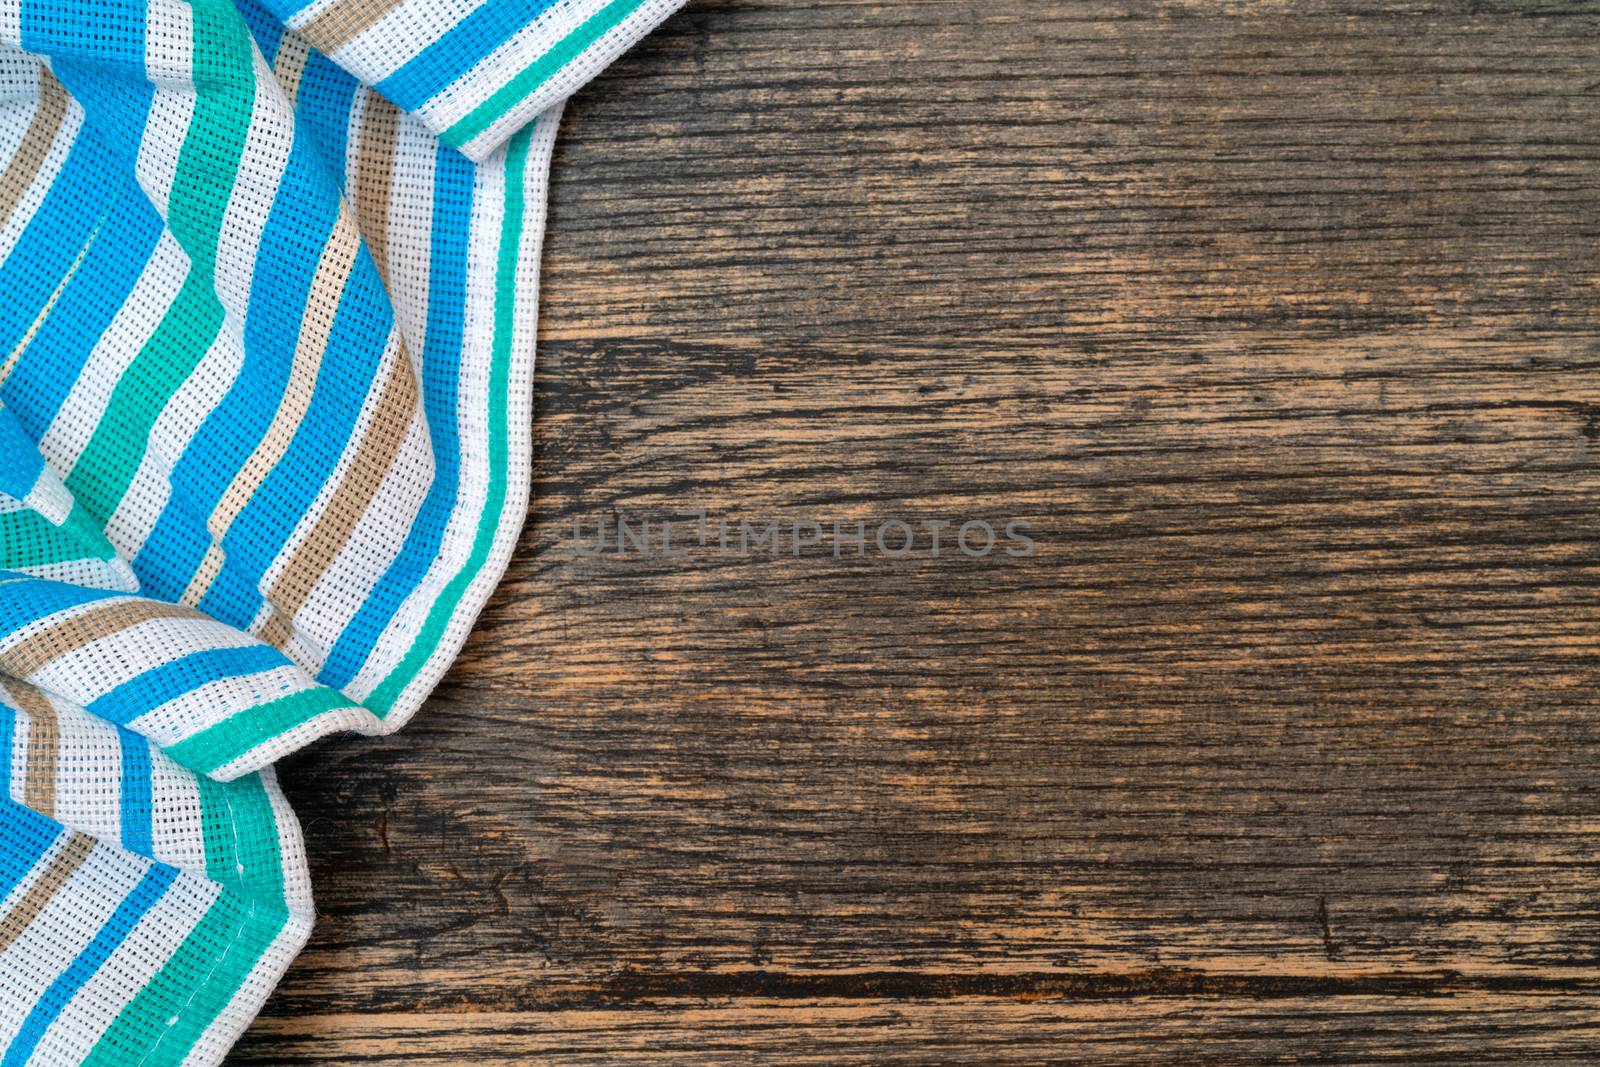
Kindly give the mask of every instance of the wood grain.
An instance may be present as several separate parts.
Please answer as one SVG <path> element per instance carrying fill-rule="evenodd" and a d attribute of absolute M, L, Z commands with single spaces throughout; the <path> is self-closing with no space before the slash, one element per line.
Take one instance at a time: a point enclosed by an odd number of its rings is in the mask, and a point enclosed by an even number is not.
<path fill-rule="evenodd" d="M 321 923 L 233 1063 L 1593 1062 L 1600 1057 L 1600 546 L 1600 12 L 1588 5 L 840 0 L 824 5 L 702 0 L 574 101 L 557 152 L 545 269 L 531 522 L 500 592 L 428 710 L 400 736 L 325 745 L 284 768 L 312 859 Z M 573 521 L 684 519 L 697 509 L 738 522 L 1028 521 L 1039 548 L 1030 558 L 832 553 L 583 557 Z"/>

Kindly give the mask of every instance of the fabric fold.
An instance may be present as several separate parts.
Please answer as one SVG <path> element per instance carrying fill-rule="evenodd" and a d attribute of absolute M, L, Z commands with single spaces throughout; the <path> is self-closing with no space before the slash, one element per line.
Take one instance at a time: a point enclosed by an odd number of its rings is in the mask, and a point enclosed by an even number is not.
<path fill-rule="evenodd" d="M 261 768 L 315 738 L 343 730 L 377 732 L 378 718 L 337 691 L 317 683 L 282 651 L 184 605 L 0 572 L 0 674 L 42 690 L 110 723 L 125 727 L 157 744 L 171 759 L 193 771 L 226 781 Z"/>
<path fill-rule="evenodd" d="M 0 1032 L 1 1062 L 125 1067 L 131 1063 L 218 1063 L 254 1016 L 311 931 L 313 908 L 299 829 L 270 770 L 224 785 L 188 772 L 143 738 L 24 683 L 0 681 L 0 771 L 10 796 L 0 796 Z"/>
<path fill-rule="evenodd" d="M 0 1064 L 217 1064 L 308 937 L 313 913 L 299 829 L 271 771 L 273 761 L 328 733 L 393 731 L 416 711 L 451 662 L 506 564 L 526 512 L 538 272 L 551 146 L 564 99 L 679 5 L 675 0 L 316 0 L 0 0 L 0 783 Z"/>
<path fill-rule="evenodd" d="M 488 0 L 474 5 L 444 0 L 265 0 L 273 14 L 313 49 L 330 57 L 404 111 L 415 114 L 440 140 L 480 162 L 538 114 L 562 102 L 681 6 L 681 0 Z"/>
<path fill-rule="evenodd" d="M 0 544 L 6 545 L 5 558 L 14 569 L 34 577 L 57 580 L 96 589 L 130 592 L 137 588 L 137 580 L 128 566 L 118 555 L 95 520 L 75 500 L 10 413 L 0 403 Z"/>

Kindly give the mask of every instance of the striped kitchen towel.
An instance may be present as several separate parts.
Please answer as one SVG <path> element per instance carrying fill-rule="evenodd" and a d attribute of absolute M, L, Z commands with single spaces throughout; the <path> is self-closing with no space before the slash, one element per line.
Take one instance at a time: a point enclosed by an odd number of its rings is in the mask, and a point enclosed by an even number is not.
<path fill-rule="evenodd" d="M 307 938 L 313 913 L 299 829 L 272 776 L 274 760 L 332 731 L 390 732 L 412 715 L 455 654 L 506 563 L 527 504 L 537 274 L 550 150 L 562 101 L 683 2 L 679 0 L 0 0 L 0 783 L 0 1065 L 219 1063 Z"/>

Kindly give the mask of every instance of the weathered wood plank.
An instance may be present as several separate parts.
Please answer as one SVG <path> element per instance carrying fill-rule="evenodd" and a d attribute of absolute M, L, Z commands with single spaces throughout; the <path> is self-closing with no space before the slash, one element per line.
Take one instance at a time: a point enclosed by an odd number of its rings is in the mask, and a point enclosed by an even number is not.
<path fill-rule="evenodd" d="M 797 1005 L 761 1001 L 737 1007 L 713 1004 L 636 1009 L 476 1014 L 341 1015 L 319 1020 L 322 1030 L 313 1038 L 291 1020 L 269 1018 L 260 1023 L 256 1036 L 276 1043 L 252 1045 L 236 1062 L 290 1065 L 327 1063 L 334 1048 L 341 1063 L 453 1067 L 461 1063 L 522 1064 L 534 1062 L 586 1067 L 625 1061 L 667 1065 L 980 1063 L 1002 1065 L 1061 1063 L 1105 1064 L 1223 1062 L 1336 1065 L 1340 1067 L 1384 1063 L 1589 1063 L 1600 1034 L 1600 1019 L 1592 997 L 1514 996 L 1390 998 L 1376 997 L 1300 998 L 1263 1002 L 1218 998 L 1161 998 L 1031 1003 L 978 997 L 931 1003 L 898 1000 L 822 1001 Z"/>
<path fill-rule="evenodd" d="M 843 2 L 824 5 L 697 2 L 570 108 L 557 160 L 547 255 L 532 522 L 501 592 L 430 709 L 398 737 L 324 746 L 285 769 L 312 855 L 323 921 L 237 1062 L 760 1062 L 1095 1061 L 1500 1062 L 1595 1058 L 1600 803 L 1600 556 L 1594 522 L 1600 502 L 1600 13 L 1558 4 L 1171 3 Z M 582 557 L 573 521 L 683 519 L 696 509 L 735 521 L 1028 520 L 1034 557 L 834 557 L 827 545 L 782 556 Z"/>

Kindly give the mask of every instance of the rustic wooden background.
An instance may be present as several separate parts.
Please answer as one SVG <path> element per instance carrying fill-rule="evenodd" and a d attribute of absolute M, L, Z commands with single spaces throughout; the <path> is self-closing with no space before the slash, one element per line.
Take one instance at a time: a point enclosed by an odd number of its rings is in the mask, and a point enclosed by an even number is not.
<path fill-rule="evenodd" d="M 322 915 L 314 941 L 233 1058 L 234 1064 L 1295 1062 L 1596 1062 L 1600 1054 L 1600 8 L 1596 4 L 1003 0 L 699 0 L 573 103 L 556 159 L 539 366 L 535 505 L 508 579 L 436 700 L 402 735 L 322 746 L 284 769 L 308 838 Z M 697 506 L 736 519 L 1027 518 L 1041 546 L 1033 558 L 580 559 L 572 519 L 678 517 Z"/>

